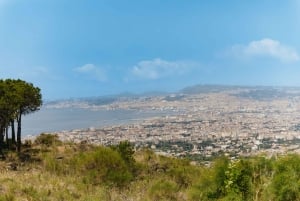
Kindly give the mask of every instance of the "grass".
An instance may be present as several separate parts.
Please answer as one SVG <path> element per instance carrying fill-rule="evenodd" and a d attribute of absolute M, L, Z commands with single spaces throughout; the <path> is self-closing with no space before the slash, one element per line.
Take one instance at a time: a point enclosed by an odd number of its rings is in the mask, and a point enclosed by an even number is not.
<path fill-rule="evenodd" d="M 142 150 L 134 153 L 132 146 L 127 142 L 123 142 L 116 146 L 110 147 L 96 146 L 83 143 L 82 144 L 64 143 L 60 142 L 56 136 L 50 136 L 43 133 L 34 143 L 26 142 L 27 146 L 22 151 L 19 155 L 11 151 L 6 151 L 6 159 L 0 162 L 0 200 L 36 200 L 40 201 L 69 200 L 83 200 L 81 201 L 108 200 L 133 200 L 137 201 L 142 200 L 186 200 L 177 198 L 180 185 L 175 182 L 180 172 L 172 175 L 174 170 L 170 167 L 180 160 L 177 160 L 159 156 L 148 150 Z M 161 180 L 165 177 L 165 181 Z"/>
<path fill-rule="evenodd" d="M 189 160 L 179 159 L 157 155 L 149 150 L 141 150 L 134 152 L 132 146 L 127 142 L 123 142 L 118 145 L 111 147 L 96 146 L 83 143 L 82 144 L 64 143 L 60 142 L 56 136 L 41 135 L 34 143 L 27 143 L 20 155 L 10 151 L 6 151 L 6 159 L 0 162 L 0 201 L 20 201 L 24 200 L 39 201 L 73 200 L 86 201 L 149 201 L 164 200 L 168 201 L 227 200 L 300 200 L 300 195 L 298 191 L 300 187 L 300 155 L 291 155 L 269 159 L 261 156 L 231 161 L 223 156 L 215 161 L 211 167 L 192 165 Z M 290 179 L 285 179 L 288 175 Z"/>

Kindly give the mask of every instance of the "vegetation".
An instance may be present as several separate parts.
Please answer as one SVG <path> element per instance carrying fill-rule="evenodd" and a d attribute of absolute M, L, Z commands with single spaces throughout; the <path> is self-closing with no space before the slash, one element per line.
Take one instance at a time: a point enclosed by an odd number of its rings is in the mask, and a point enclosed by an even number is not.
<path fill-rule="evenodd" d="M 4 146 L 4 136 L 6 136 L 6 145 L 9 149 L 11 145 L 16 146 L 19 153 L 21 150 L 21 132 L 22 116 L 33 112 L 38 110 L 42 104 L 42 100 L 40 90 L 38 87 L 34 87 L 33 84 L 24 81 L 19 79 L 17 80 L 7 79 L 5 80 L 0 80 L 0 150 L 2 157 L 3 155 L 2 151 Z M 9 139 L 8 134 L 8 130 L 11 126 L 11 139 Z M 17 138 L 15 135 L 15 122 L 17 122 Z"/>
<path fill-rule="evenodd" d="M 300 200 L 300 156 L 296 154 L 270 158 L 263 156 L 258 156 L 233 160 L 226 157 L 220 157 L 211 162 L 211 166 L 197 165 L 186 159 L 180 159 L 157 155 L 150 150 L 146 149 L 135 151 L 133 146 L 128 141 L 109 147 L 92 145 L 84 143 L 78 144 L 60 142 L 56 135 L 42 134 L 33 143 L 27 142 L 20 154 L 9 151 L 5 160 L 0 161 L 0 200 L 91 200 L 139 200 L 143 201 L 162 200 L 189 200 L 193 201 L 204 200 L 262 200 L 273 200 L 277 201 Z"/>

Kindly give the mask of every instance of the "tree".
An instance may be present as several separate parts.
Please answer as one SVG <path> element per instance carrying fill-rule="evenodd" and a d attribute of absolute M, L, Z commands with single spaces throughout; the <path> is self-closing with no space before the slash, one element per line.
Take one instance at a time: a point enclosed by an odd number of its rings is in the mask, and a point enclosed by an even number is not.
<path fill-rule="evenodd" d="M 24 81 L 19 79 L 17 80 L 8 79 L 6 80 L 0 80 L 0 134 L 1 132 L 0 140 L 0 146 L 2 150 L 4 138 L 5 129 L 7 131 L 10 124 L 12 128 L 12 140 L 15 144 L 15 131 L 14 127 L 15 119 L 17 122 L 17 149 L 19 153 L 21 149 L 21 124 L 22 116 L 39 110 L 42 103 L 42 98 L 39 87 L 34 87 L 33 84 Z"/>
<path fill-rule="evenodd" d="M 11 126 L 11 135 L 12 143 L 15 144 L 16 144 L 15 127 L 15 120 L 17 116 L 18 106 L 18 95 L 16 89 L 16 80 L 8 79 L 4 81 L 5 87 L 5 100 L 8 104 L 9 103 L 10 110 L 10 114 L 8 117 L 8 118 L 10 122 L 8 126 Z M 8 132 L 8 127 L 6 129 Z"/>
<path fill-rule="evenodd" d="M 6 130 L 6 135 L 10 122 L 10 121 L 13 117 L 15 110 L 14 104 L 10 101 L 11 99 L 11 94 L 9 90 L 8 83 L 6 80 L 0 80 L 0 151 L 3 156 L 2 151 L 3 145 L 5 132 Z"/>
<path fill-rule="evenodd" d="M 16 117 L 17 125 L 17 149 L 19 153 L 21 149 L 21 131 L 22 119 L 22 115 L 26 115 L 36 111 L 40 109 L 40 107 L 42 104 L 42 97 L 41 95 L 40 88 L 36 87 L 34 87 L 32 83 L 28 83 L 22 80 L 15 80 L 15 88 L 16 96 L 17 104 L 16 102 L 17 108 L 17 113 Z"/>

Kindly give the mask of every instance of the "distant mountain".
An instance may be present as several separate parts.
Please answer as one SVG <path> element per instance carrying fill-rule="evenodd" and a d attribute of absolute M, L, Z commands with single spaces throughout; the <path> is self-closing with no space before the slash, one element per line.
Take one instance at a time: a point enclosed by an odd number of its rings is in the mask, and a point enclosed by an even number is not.
<path fill-rule="evenodd" d="M 241 98 L 245 98 L 259 100 L 268 100 L 284 98 L 289 98 L 297 96 L 300 96 L 300 87 L 289 87 L 267 86 L 240 86 L 220 85 L 197 85 L 193 86 L 187 87 L 181 90 L 180 93 L 188 95 L 191 94 L 211 93 L 215 93 L 229 91 L 235 91 L 237 92 L 230 95 L 235 96 Z"/>
<path fill-rule="evenodd" d="M 174 93 L 158 91 L 153 91 L 141 93 L 136 93 L 126 92 L 114 95 L 106 96 L 93 97 L 79 98 L 73 98 L 61 100 L 53 101 L 46 101 L 44 105 L 54 105 L 62 103 L 85 103 L 91 105 L 105 105 L 113 103 L 120 100 L 127 101 L 143 98 L 161 96 L 159 97 L 164 97 L 164 100 L 169 101 L 177 101 L 189 95 L 196 94 L 214 93 L 225 92 L 230 92 L 232 96 L 235 96 L 241 98 L 246 98 L 251 99 L 262 100 L 278 98 L 285 98 L 289 97 L 300 96 L 300 87 L 284 87 L 262 86 L 245 86 L 223 85 L 196 85 L 184 88 Z"/>
<path fill-rule="evenodd" d="M 233 95 L 240 98 L 245 98 L 259 100 L 271 100 L 285 98 L 290 98 L 298 96 L 300 96 L 300 88 L 297 89 L 293 88 L 259 88 L 255 89 L 247 91 L 243 91 Z"/>
<path fill-rule="evenodd" d="M 193 86 L 187 87 L 179 91 L 180 93 L 187 94 L 193 94 L 206 93 L 219 92 L 231 90 L 244 89 L 252 88 L 253 87 L 239 86 L 221 85 L 197 85 Z"/>

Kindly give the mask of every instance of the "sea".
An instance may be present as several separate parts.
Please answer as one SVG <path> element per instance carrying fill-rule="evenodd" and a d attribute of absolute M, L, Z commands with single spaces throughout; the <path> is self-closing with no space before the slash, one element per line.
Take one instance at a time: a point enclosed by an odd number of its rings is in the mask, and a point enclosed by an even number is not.
<path fill-rule="evenodd" d="M 73 108 L 42 108 L 42 109 L 34 113 L 29 114 L 22 117 L 22 136 L 34 136 L 39 134 L 44 133 L 73 130 L 74 129 L 99 128 L 109 126 L 135 123 L 149 118 L 156 117 L 162 117 L 167 116 L 173 113 L 172 111 L 156 111 L 158 110 L 150 111 L 126 110 L 97 110 Z"/>

